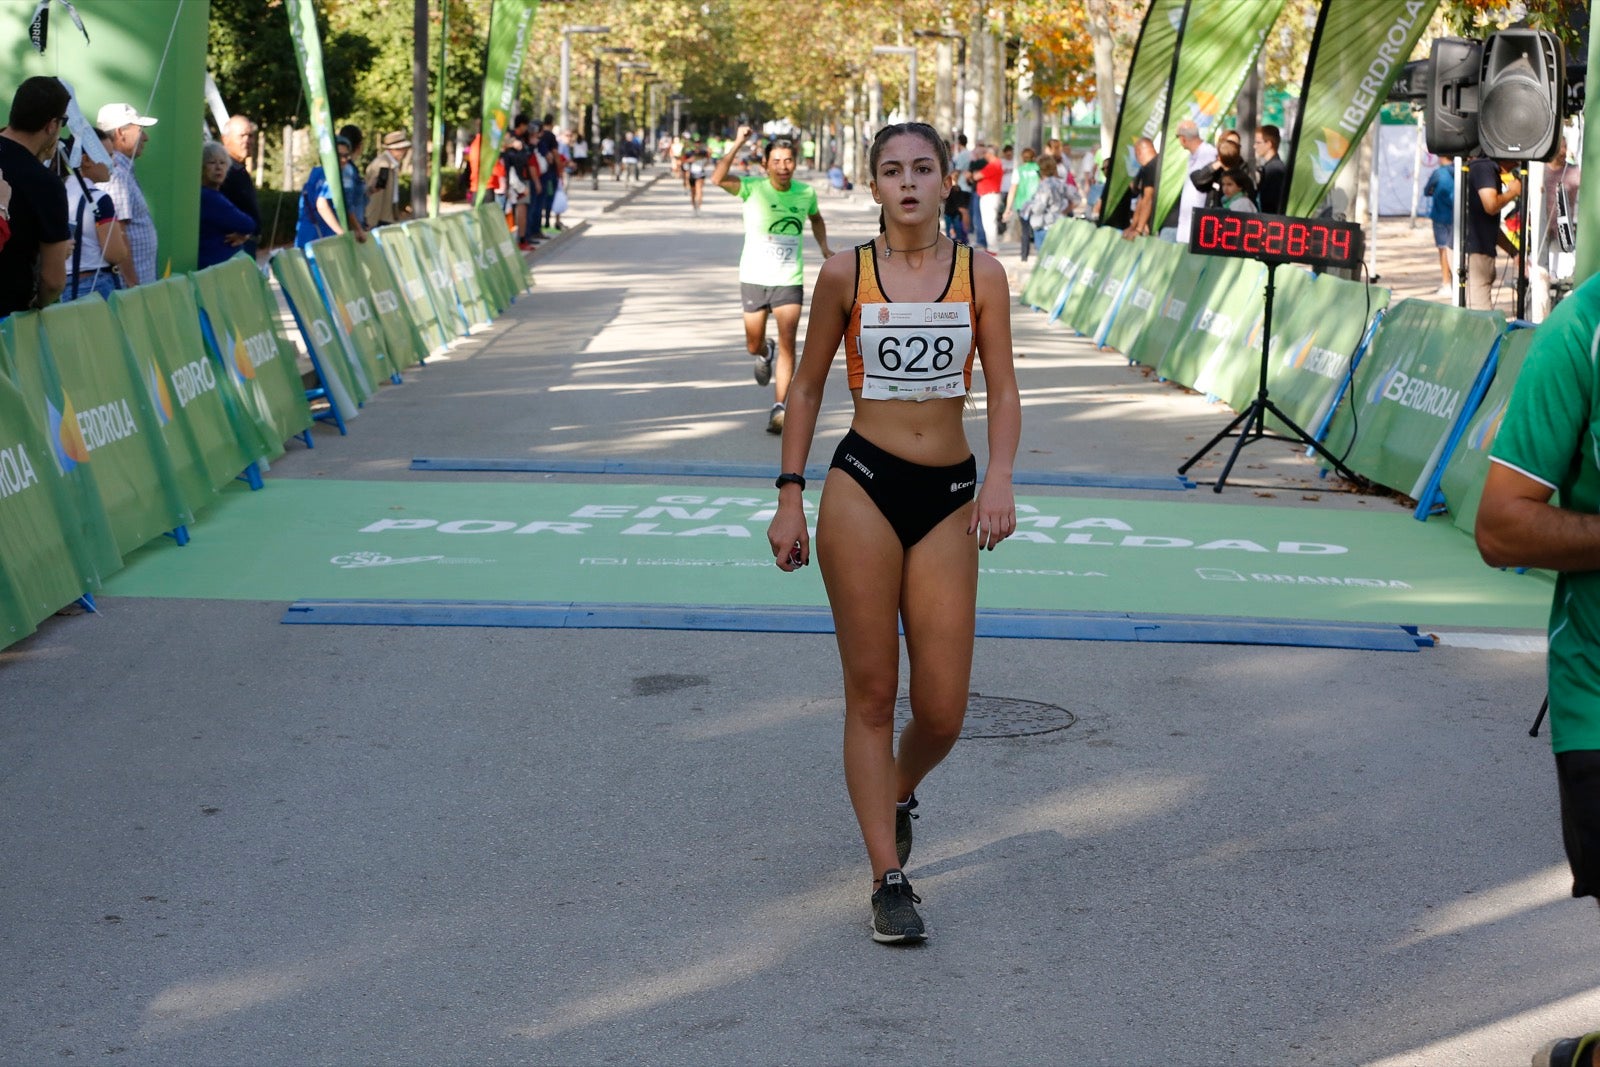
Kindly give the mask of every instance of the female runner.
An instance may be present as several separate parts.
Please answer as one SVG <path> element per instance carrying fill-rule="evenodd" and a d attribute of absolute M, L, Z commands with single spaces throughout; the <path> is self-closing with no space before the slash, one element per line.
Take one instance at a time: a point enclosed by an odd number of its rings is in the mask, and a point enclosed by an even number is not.
<path fill-rule="evenodd" d="M 814 293 L 803 356 L 790 389 L 776 512 L 768 536 L 779 567 L 788 573 L 809 562 L 812 548 L 802 508 L 803 476 L 829 367 L 843 339 L 854 406 L 851 429 L 836 450 L 823 492 L 817 524 L 817 552 L 835 623 L 845 686 L 844 764 L 846 783 L 873 870 L 873 939 L 882 942 L 921 941 L 927 934 L 902 868 L 909 857 L 914 789 L 951 749 L 963 725 L 973 653 L 979 547 L 991 549 L 1016 529 L 1011 473 L 1020 433 L 1020 404 L 1012 360 L 1007 279 L 999 262 L 939 235 L 942 206 L 954 177 L 943 141 L 931 125 L 909 122 L 883 128 L 870 146 L 871 193 L 882 209 L 879 237 L 823 264 Z M 976 466 L 962 423 L 975 353 L 981 361 L 986 392 L 988 460 L 986 479 L 975 494 Z M 909 661 L 911 717 L 895 752 L 893 733 L 899 673 L 898 624 L 903 624 Z"/>

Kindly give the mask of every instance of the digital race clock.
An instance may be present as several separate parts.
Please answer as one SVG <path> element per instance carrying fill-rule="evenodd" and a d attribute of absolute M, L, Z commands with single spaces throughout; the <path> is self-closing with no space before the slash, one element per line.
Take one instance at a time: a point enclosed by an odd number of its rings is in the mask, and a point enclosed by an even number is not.
<path fill-rule="evenodd" d="M 1361 265 L 1363 253 L 1363 232 L 1359 224 L 1330 220 L 1195 208 L 1190 233 L 1190 251 L 1204 254 L 1257 259 L 1268 263 L 1297 263 L 1324 267 L 1357 269 Z"/>

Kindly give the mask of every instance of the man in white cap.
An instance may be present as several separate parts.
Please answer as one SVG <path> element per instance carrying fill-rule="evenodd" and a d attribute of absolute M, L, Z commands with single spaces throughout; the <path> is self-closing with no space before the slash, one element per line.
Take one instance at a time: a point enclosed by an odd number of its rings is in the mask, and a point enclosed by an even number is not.
<path fill-rule="evenodd" d="M 412 143 L 403 131 L 393 131 L 384 135 L 381 142 L 382 150 L 367 167 L 365 177 L 368 199 L 364 221 L 369 228 L 398 222 L 399 185 L 402 163 Z"/>
<path fill-rule="evenodd" d="M 145 128 L 156 124 L 156 119 L 140 115 L 133 106 L 125 103 L 108 103 L 98 110 L 96 128 L 110 133 L 113 156 L 111 179 L 105 186 L 114 203 L 132 254 L 133 278 L 123 272 L 122 283 L 126 287 L 157 280 L 157 233 L 144 196 L 133 171 L 134 161 L 142 152 L 149 138 Z"/>

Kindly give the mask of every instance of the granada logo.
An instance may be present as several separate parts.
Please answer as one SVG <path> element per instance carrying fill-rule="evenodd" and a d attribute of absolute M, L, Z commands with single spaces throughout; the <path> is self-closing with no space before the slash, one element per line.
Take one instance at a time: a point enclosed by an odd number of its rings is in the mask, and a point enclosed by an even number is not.
<path fill-rule="evenodd" d="M 891 315 L 890 310 L 887 305 L 879 306 L 877 316 L 879 325 L 887 325 L 890 321 Z"/>

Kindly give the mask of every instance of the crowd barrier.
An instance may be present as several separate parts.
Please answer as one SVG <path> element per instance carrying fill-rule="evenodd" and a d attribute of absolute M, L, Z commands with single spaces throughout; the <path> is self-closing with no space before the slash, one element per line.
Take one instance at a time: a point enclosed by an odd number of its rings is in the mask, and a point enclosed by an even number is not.
<path fill-rule="evenodd" d="M 1494 312 L 1478 312 L 1412 299 L 1390 307 L 1390 293 L 1382 288 L 1285 265 L 1274 270 L 1273 320 L 1266 348 L 1269 394 L 1279 407 L 1361 477 L 1417 501 L 1417 518 L 1446 514 L 1462 529 L 1471 532 L 1492 439 L 1535 331 Z M 1256 261 L 1197 255 L 1174 243 L 1149 237 L 1128 241 L 1113 229 L 1066 218 L 1049 229 L 1019 301 L 1169 380 L 1242 410 L 1257 395 L 1261 367 L 1266 267 Z M 1269 416 L 1269 430 L 1286 429 Z"/>
<path fill-rule="evenodd" d="M 477 210 L 380 229 L 365 243 L 343 235 L 275 253 L 270 263 L 319 380 L 308 389 L 267 279 L 248 257 L 113 294 L 109 302 L 94 296 L 0 321 L 0 648 L 16 642 L 57 609 L 95 592 L 131 552 L 163 534 L 186 543 L 190 524 L 235 478 L 261 488 L 260 471 L 297 436 L 310 448 L 313 419 L 327 417 L 342 432 L 385 381 L 400 383 L 403 371 L 485 327 L 532 283 L 499 210 L 489 203 Z M 313 415 L 312 400 L 326 399 L 326 412 Z"/>

